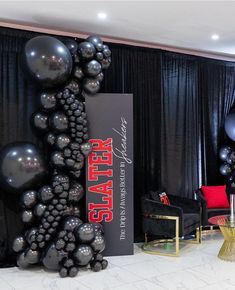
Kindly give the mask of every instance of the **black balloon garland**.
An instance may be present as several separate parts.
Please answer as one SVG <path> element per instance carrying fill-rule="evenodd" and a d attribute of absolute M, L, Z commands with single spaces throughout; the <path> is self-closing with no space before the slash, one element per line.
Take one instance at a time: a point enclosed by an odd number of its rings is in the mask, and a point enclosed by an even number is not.
<path fill-rule="evenodd" d="M 78 180 L 85 163 L 85 159 L 92 150 L 92 146 L 89 142 L 88 127 L 84 98 L 89 95 L 93 95 L 99 91 L 101 82 L 104 76 L 102 70 L 108 68 L 111 62 L 111 52 L 98 36 L 91 36 L 85 41 L 78 44 L 75 40 L 65 40 L 65 47 L 58 39 L 48 36 L 40 36 L 32 39 L 26 44 L 23 59 L 24 67 L 32 78 L 45 88 L 54 89 L 54 92 L 44 91 L 40 96 L 41 110 L 31 116 L 34 127 L 43 135 L 45 147 L 49 150 L 51 172 L 51 181 L 37 189 L 31 189 L 22 193 L 20 201 L 22 209 L 22 219 L 27 227 L 24 233 L 16 237 L 13 244 L 13 250 L 18 253 L 17 265 L 22 268 L 26 268 L 31 265 L 41 263 L 48 269 L 59 271 L 61 277 L 76 276 L 80 267 L 90 266 L 93 271 L 99 271 L 106 268 L 108 263 L 101 254 L 105 247 L 104 233 L 101 225 L 97 223 L 83 223 L 81 219 L 81 210 L 79 203 L 84 195 L 84 188 Z M 70 66 L 71 58 L 73 67 Z"/>

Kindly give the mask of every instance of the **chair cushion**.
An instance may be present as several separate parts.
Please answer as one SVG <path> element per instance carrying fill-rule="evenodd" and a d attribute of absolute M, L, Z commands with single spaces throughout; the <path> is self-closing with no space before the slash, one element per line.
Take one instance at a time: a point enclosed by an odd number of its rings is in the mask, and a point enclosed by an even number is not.
<path fill-rule="evenodd" d="M 230 208 L 226 192 L 226 186 L 224 185 L 221 186 L 203 186 L 201 187 L 203 195 L 207 203 L 207 205 L 208 209 L 213 208 Z"/>
<path fill-rule="evenodd" d="M 161 190 L 157 191 L 150 191 L 151 198 L 156 201 L 161 202 L 164 204 L 170 205 L 170 201 L 168 196 L 167 195 L 165 191 L 160 191 Z"/>
<path fill-rule="evenodd" d="M 186 227 L 186 228 L 192 225 L 198 224 L 199 226 L 200 222 L 200 216 L 199 214 L 189 213 L 184 213 L 183 215 L 184 223 L 184 227 Z"/>

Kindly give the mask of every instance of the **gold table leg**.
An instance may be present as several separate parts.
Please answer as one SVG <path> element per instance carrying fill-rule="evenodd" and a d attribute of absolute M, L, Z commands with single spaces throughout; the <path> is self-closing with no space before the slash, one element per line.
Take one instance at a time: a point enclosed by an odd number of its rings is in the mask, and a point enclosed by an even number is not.
<path fill-rule="evenodd" d="M 235 228 L 221 226 L 220 229 L 224 237 L 224 242 L 219 252 L 218 257 L 223 260 L 235 262 Z"/>

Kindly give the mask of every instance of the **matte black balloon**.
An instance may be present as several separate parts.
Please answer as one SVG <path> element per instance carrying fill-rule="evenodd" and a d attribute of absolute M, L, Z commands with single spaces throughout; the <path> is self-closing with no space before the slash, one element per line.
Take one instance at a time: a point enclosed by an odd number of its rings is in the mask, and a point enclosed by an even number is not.
<path fill-rule="evenodd" d="M 92 248 L 88 245 L 86 245 L 80 244 L 82 245 L 78 245 L 78 246 L 75 250 L 73 254 L 73 256 L 75 260 L 77 265 L 81 266 L 85 266 L 89 264 L 93 257 L 93 252 Z"/>
<path fill-rule="evenodd" d="M 231 167 L 227 164 L 225 163 L 221 165 L 219 169 L 220 173 L 225 176 L 230 174 L 231 172 Z"/>
<path fill-rule="evenodd" d="M 81 144 L 81 151 L 83 154 L 83 155 L 87 157 L 92 151 L 92 144 L 90 142 L 86 142 L 86 143 Z"/>
<path fill-rule="evenodd" d="M 24 250 L 26 248 L 27 244 L 26 239 L 21 235 L 20 235 L 16 237 L 13 242 L 13 246 L 12 247 L 15 252 L 20 252 Z"/>
<path fill-rule="evenodd" d="M 219 156 L 221 160 L 226 161 L 228 154 L 232 153 L 231 152 L 231 148 L 227 146 L 222 147 L 219 151 Z"/>
<path fill-rule="evenodd" d="M 89 243 L 93 241 L 95 237 L 95 231 L 93 225 L 88 223 L 86 223 L 79 225 L 75 230 L 75 232 L 74 232 L 77 239 L 82 243 Z"/>
<path fill-rule="evenodd" d="M 82 68 L 80 66 L 76 66 L 73 73 L 74 77 L 75 77 L 80 80 L 84 77 L 84 74 Z"/>
<path fill-rule="evenodd" d="M 78 225 L 82 224 L 82 221 L 77 217 L 71 216 L 66 218 L 65 218 L 62 223 L 62 226 L 63 230 L 70 231 L 70 232 L 74 231 L 74 230 Z"/>
<path fill-rule="evenodd" d="M 56 136 L 52 133 L 48 133 L 45 137 L 46 142 L 50 145 L 53 146 L 55 142 Z"/>
<path fill-rule="evenodd" d="M 33 207 L 37 202 L 37 192 L 32 190 L 28 190 L 30 191 L 27 191 L 23 193 L 22 194 L 20 199 L 20 203 L 23 208 L 25 208 L 29 209 Z"/>
<path fill-rule="evenodd" d="M 99 91 L 100 87 L 100 82 L 98 80 L 90 78 L 85 78 L 83 81 L 83 87 L 86 92 L 90 94 L 95 94 Z"/>
<path fill-rule="evenodd" d="M 235 112 L 234 112 L 232 113 L 231 113 L 226 117 L 225 122 L 225 131 L 228 136 L 231 140 L 235 141 Z"/>
<path fill-rule="evenodd" d="M 46 205 L 39 203 L 35 206 L 34 211 L 34 213 L 37 217 L 41 217 L 44 213 L 46 209 Z"/>
<path fill-rule="evenodd" d="M 72 80 L 64 87 L 72 91 L 75 95 L 79 94 L 80 90 L 80 86 L 78 82 L 74 79 Z"/>
<path fill-rule="evenodd" d="M 40 254 L 39 251 L 30 249 L 28 249 L 25 253 L 25 260 L 30 264 L 34 264 L 38 263 L 40 258 Z"/>
<path fill-rule="evenodd" d="M 9 144 L 3 148 L 0 152 L 0 180 L 2 188 L 3 189 L 10 192 L 14 192 L 18 194 L 25 190 L 36 187 L 42 183 L 45 178 L 47 174 L 47 170 L 46 163 L 42 154 L 38 148 L 34 144 L 22 142 L 18 142 Z"/>
<path fill-rule="evenodd" d="M 79 270 L 78 267 L 71 267 L 69 270 L 69 277 L 75 277 L 77 274 Z"/>
<path fill-rule="evenodd" d="M 102 270 L 102 266 L 101 262 L 97 261 L 92 261 L 91 264 L 91 270 L 95 272 L 97 272 L 101 270 Z"/>
<path fill-rule="evenodd" d="M 48 269 L 51 270 L 59 270 L 61 266 L 60 265 L 60 261 L 61 263 L 62 259 L 68 257 L 68 253 L 67 253 L 63 251 L 58 251 L 56 248 L 54 243 L 51 243 L 45 251 L 44 256 L 42 260 L 43 265 Z"/>
<path fill-rule="evenodd" d="M 66 46 L 62 42 L 55 38 L 50 36 L 43 36 L 38 36 L 31 39 L 26 43 L 22 56 L 23 64 L 23 71 L 27 70 L 30 76 L 37 82 L 44 87 L 56 87 L 62 84 L 67 81 L 70 76 L 72 68 L 72 58 L 71 54 Z"/>
<path fill-rule="evenodd" d="M 108 261 L 105 259 L 103 259 L 101 263 L 102 267 L 103 270 L 107 268 L 108 264 Z"/>
<path fill-rule="evenodd" d="M 34 227 L 32 228 L 31 228 L 26 232 L 25 236 L 28 243 L 30 244 L 35 241 L 36 233 L 37 235 L 38 229 Z"/>
<path fill-rule="evenodd" d="M 55 94 L 50 94 L 45 92 L 41 94 L 40 99 L 41 104 L 43 108 L 47 110 L 51 110 L 55 108 L 56 108 L 57 103 L 56 99 Z"/>
<path fill-rule="evenodd" d="M 32 121 L 35 128 L 40 130 L 43 131 L 47 131 L 48 129 L 48 117 L 45 113 L 39 112 L 37 113 L 35 113 L 32 117 Z"/>
<path fill-rule="evenodd" d="M 22 219 L 23 222 L 26 223 L 33 223 L 31 222 L 35 219 L 34 218 L 33 214 L 31 210 L 24 210 L 21 215 Z"/>
<path fill-rule="evenodd" d="M 98 61 L 94 60 L 92 60 L 90 61 L 85 63 L 83 69 L 84 73 L 89 77 L 93 77 L 98 75 L 101 71 L 101 65 Z"/>
<path fill-rule="evenodd" d="M 85 41 L 86 42 L 81 42 L 78 46 L 78 53 L 81 58 L 86 59 L 90 59 L 94 57 L 96 51 L 95 47 L 92 43 Z"/>
<path fill-rule="evenodd" d="M 68 124 L 69 124 L 67 116 L 62 112 L 54 112 L 50 117 L 50 124 L 51 128 L 57 132 L 65 132 L 68 128 Z"/>
<path fill-rule="evenodd" d="M 103 41 L 102 40 L 99 36 L 95 35 L 92 35 L 90 36 L 85 40 L 93 44 L 95 47 L 100 44 L 101 45 L 103 45 Z"/>
<path fill-rule="evenodd" d="M 66 39 L 68 40 L 64 40 L 66 41 L 64 42 L 66 46 L 69 50 L 72 55 L 76 53 L 78 48 L 78 45 L 76 41 L 72 39 Z"/>
<path fill-rule="evenodd" d="M 81 184 L 77 182 L 74 182 L 69 190 L 69 193 L 68 200 L 73 203 L 78 203 L 84 195 L 84 190 Z"/>
<path fill-rule="evenodd" d="M 38 192 L 38 196 L 41 202 L 46 203 L 50 201 L 54 196 L 53 191 L 52 193 L 52 189 L 51 187 L 46 185 L 46 186 L 41 187 Z"/>
<path fill-rule="evenodd" d="M 56 151 L 52 153 L 51 157 L 51 161 L 52 165 L 56 167 L 57 168 L 61 168 L 65 165 L 64 160 L 64 158 L 62 152 Z"/>
<path fill-rule="evenodd" d="M 17 263 L 18 267 L 23 269 L 27 268 L 30 264 L 28 262 L 25 257 L 25 253 L 23 251 L 17 258 Z"/>
<path fill-rule="evenodd" d="M 101 235 L 97 234 L 95 237 L 95 238 L 90 245 L 95 252 L 102 252 L 105 248 L 105 241 L 103 235 Z"/>

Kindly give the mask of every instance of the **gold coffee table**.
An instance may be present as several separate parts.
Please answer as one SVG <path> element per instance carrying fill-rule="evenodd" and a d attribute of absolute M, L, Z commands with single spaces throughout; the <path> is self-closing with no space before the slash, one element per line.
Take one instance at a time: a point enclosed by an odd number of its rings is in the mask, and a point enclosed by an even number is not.
<path fill-rule="evenodd" d="M 230 220 L 230 215 L 219 215 L 221 216 L 216 216 L 212 217 L 208 220 L 211 224 L 216 225 L 218 225 L 224 237 L 224 242 L 219 252 L 218 257 L 223 260 L 230 261 L 234 261 L 235 263 L 235 221 Z"/>

